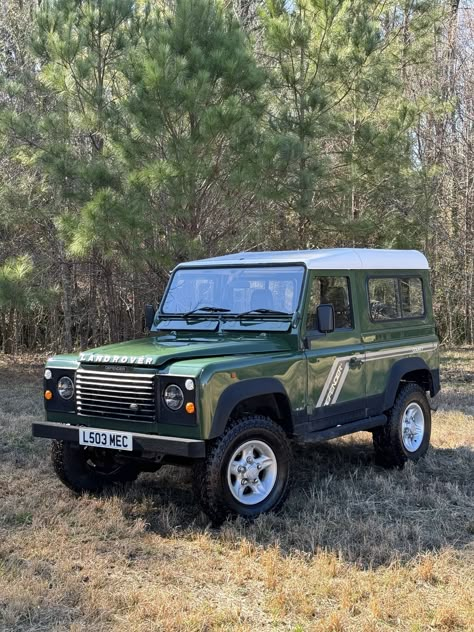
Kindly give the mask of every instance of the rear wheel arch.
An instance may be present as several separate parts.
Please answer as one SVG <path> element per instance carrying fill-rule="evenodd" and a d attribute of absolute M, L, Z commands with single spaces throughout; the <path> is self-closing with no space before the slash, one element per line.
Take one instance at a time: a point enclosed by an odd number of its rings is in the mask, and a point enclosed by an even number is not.
<path fill-rule="evenodd" d="M 433 377 L 430 369 L 427 368 L 423 369 L 416 369 L 407 373 L 402 376 L 402 382 L 407 383 L 415 383 L 422 387 L 426 391 L 433 393 L 434 389 L 433 382 Z"/>
<path fill-rule="evenodd" d="M 389 377 L 387 388 L 385 393 L 383 410 L 388 410 L 392 407 L 400 390 L 405 384 L 410 383 L 418 384 L 420 387 L 429 392 L 432 397 L 439 391 L 439 369 L 431 369 L 423 359 L 418 357 L 413 357 L 409 358 L 404 358 L 398 361 L 392 366 Z"/>
<path fill-rule="evenodd" d="M 293 434 L 293 421 L 290 401 L 284 385 L 276 378 L 254 378 L 240 381 L 227 387 L 222 393 L 214 413 L 209 439 L 213 439 L 220 436 L 225 430 L 227 425 L 231 419 L 240 417 L 244 415 L 263 415 L 269 417 L 279 424 L 288 435 Z"/>

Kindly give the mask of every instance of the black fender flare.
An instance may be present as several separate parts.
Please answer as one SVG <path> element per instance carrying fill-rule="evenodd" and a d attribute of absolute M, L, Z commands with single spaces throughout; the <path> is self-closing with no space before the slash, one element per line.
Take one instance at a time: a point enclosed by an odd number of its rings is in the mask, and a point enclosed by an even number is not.
<path fill-rule="evenodd" d="M 260 378 L 251 378 L 240 381 L 225 388 L 219 399 L 214 413 L 210 432 L 209 439 L 213 439 L 221 435 L 224 431 L 234 408 L 242 401 L 254 397 L 279 394 L 284 395 L 289 403 L 288 395 L 284 386 L 277 378 L 266 377 Z"/>
<path fill-rule="evenodd" d="M 440 389 L 439 382 L 439 369 L 434 370 L 430 368 L 422 358 L 418 357 L 412 357 L 410 358 L 404 358 L 396 362 L 392 367 L 390 371 L 387 387 L 384 395 L 383 410 L 388 410 L 393 406 L 401 380 L 408 373 L 418 370 L 423 370 L 428 372 L 430 376 L 430 393 L 433 397 Z"/>

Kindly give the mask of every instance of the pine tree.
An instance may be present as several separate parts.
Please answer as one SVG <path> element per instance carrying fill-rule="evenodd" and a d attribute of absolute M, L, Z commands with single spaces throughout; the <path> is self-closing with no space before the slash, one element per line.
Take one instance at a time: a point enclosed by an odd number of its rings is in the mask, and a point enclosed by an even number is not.
<path fill-rule="evenodd" d="M 410 34 L 403 31 L 405 13 L 399 3 L 373 3 L 368 1 L 298 0 L 290 6 L 281 0 L 268 0 L 262 16 L 272 72 L 271 92 L 273 107 L 270 111 L 269 128 L 274 148 L 273 163 L 276 167 L 268 194 L 274 198 L 282 211 L 282 227 L 289 221 L 296 236 L 294 247 L 316 245 L 378 244 L 392 237 L 392 245 L 396 244 L 401 229 L 393 222 L 383 231 L 383 222 L 393 220 L 393 207 L 414 192 L 419 181 L 413 159 L 411 132 L 418 110 L 403 94 L 403 69 L 422 56 L 427 31 L 434 25 L 436 10 L 429 13 L 424 0 L 410 4 Z"/>
<path fill-rule="evenodd" d="M 270 113 L 270 123 L 275 149 L 276 176 L 272 184 L 288 220 L 293 223 L 299 238 L 306 233 L 306 245 L 310 246 L 313 239 L 311 224 L 316 218 L 319 222 L 318 229 L 331 228 L 332 218 L 322 215 L 328 209 L 324 202 L 331 193 L 333 183 L 328 181 L 329 167 L 338 150 L 334 145 L 333 140 L 344 120 L 340 113 L 340 104 L 350 96 L 355 80 L 363 73 L 365 64 L 379 44 L 379 33 L 373 20 L 361 11 L 364 2 L 341 2 L 337 0 L 298 0 L 289 7 L 284 0 L 269 0 L 262 15 L 267 46 L 273 70 L 271 86 L 274 106 Z"/>
<path fill-rule="evenodd" d="M 132 51 L 123 68 L 129 82 L 130 94 L 122 104 L 120 113 L 126 125 L 125 131 L 117 128 L 114 143 L 124 171 L 128 176 L 121 190 L 100 190 L 91 204 L 84 208 L 81 224 L 74 243 L 77 250 L 86 247 L 95 239 L 120 248 L 138 264 L 145 262 L 159 277 L 176 261 L 237 247 L 243 231 L 252 230 L 253 201 L 259 182 L 255 166 L 259 143 L 258 123 L 263 110 L 259 94 L 264 78 L 254 60 L 247 40 L 233 16 L 213 0 L 178 0 L 173 10 L 158 9 L 150 16 L 140 45 Z"/>
<path fill-rule="evenodd" d="M 434 268 L 435 302 L 442 329 L 455 341 L 473 337 L 471 134 L 472 12 L 440 0 L 370 2 L 366 0 L 269 0 L 259 12 L 255 1 L 220 4 L 219 0 L 181 0 L 171 3 L 119 0 L 8 0 L 0 10 L 0 266 L 1 272 L 0 343 L 85 346 L 140 334 L 143 303 L 158 300 L 170 268 L 179 260 L 246 248 L 292 248 L 350 245 L 422 248 L 430 257 Z M 11 272 L 23 261 L 34 267 L 20 279 Z M 15 307 L 7 297 L 16 282 L 20 286 Z"/>
<path fill-rule="evenodd" d="M 37 16 L 32 45 L 41 66 L 39 82 L 46 95 L 54 101 L 54 108 L 31 120 L 31 133 L 39 137 L 33 149 L 35 163 L 47 179 L 48 184 L 59 192 L 61 208 L 56 217 L 55 224 L 64 243 L 63 258 L 65 329 L 71 321 L 72 285 L 72 264 L 76 256 L 85 253 L 74 247 L 83 216 L 98 198 L 106 198 L 111 191 L 121 187 L 121 173 L 111 143 L 111 126 L 119 124 L 116 114 L 126 84 L 120 67 L 130 48 L 136 45 L 145 12 L 140 10 L 132 0 L 51 0 L 43 4 Z M 106 257 L 106 250 L 99 247 L 87 252 L 95 264 L 88 279 L 92 290 L 87 318 L 88 327 L 95 338 L 97 322 L 105 319 L 108 325 L 107 339 L 111 340 L 119 337 L 119 322 L 120 298 L 115 290 L 113 261 Z M 104 284 L 103 307 L 97 287 L 100 281 Z"/>

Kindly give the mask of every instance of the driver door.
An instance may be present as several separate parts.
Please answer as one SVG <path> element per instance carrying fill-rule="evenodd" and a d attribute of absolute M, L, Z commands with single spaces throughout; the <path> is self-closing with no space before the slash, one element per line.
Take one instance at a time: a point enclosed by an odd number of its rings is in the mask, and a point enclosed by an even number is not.
<path fill-rule="evenodd" d="M 352 273 L 347 271 L 313 271 L 310 281 L 310 295 L 306 315 L 306 351 L 308 378 L 307 409 L 311 432 L 321 430 L 353 421 L 366 417 L 366 389 L 364 353 L 360 335 L 360 326 L 353 294 L 351 290 Z M 335 331 L 324 334 L 318 330 L 316 310 L 319 304 L 332 304 L 335 312 Z"/>

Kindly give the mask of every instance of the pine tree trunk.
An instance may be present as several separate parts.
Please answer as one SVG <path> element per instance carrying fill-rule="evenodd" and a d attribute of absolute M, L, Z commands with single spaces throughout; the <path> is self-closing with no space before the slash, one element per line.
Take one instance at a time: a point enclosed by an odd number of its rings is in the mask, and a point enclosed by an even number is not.
<path fill-rule="evenodd" d="M 72 332 L 72 264 L 66 261 L 62 263 L 63 297 L 64 332 L 64 347 L 69 354 L 73 349 Z"/>

